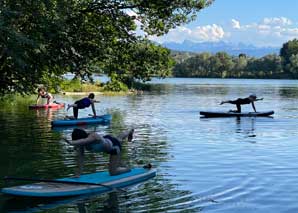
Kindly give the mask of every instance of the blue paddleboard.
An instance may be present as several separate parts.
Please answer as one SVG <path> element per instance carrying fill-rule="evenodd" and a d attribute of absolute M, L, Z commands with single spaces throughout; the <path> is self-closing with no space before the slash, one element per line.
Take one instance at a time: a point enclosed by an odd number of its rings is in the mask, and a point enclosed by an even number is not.
<path fill-rule="evenodd" d="M 51 124 L 53 127 L 58 126 L 70 126 L 83 125 L 94 124 L 98 124 L 107 123 L 111 121 L 112 117 L 112 115 L 110 114 L 104 114 L 106 115 L 97 116 L 96 118 L 92 117 L 88 117 L 75 119 L 71 119 L 57 120 L 52 121 Z"/>
<path fill-rule="evenodd" d="M 125 187 L 139 183 L 149 179 L 156 176 L 156 169 L 134 168 L 129 172 L 118 175 L 112 176 L 107 172 L 99 172 L 83 175 L 78 178 L 65 178 L 53 180 L 53 182 L 41 182 L 17 186 L 4 188 L 2 189 L 2 193 L 17 196 L 40 197 L 59 197 L 74 196 L 90 194 L 95 193 L 101 193 L 113 190 L 114 189 Z"/>

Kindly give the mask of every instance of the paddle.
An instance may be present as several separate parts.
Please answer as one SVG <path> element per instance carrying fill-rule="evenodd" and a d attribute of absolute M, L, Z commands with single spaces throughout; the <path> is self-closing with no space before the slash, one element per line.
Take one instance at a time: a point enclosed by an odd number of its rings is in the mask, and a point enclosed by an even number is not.
<path fill-rule="evenodd" d="M 24 178 L 14 177 L 6 176 L 2 179 L 6 180 L 10 180 L 31 181 L 38 181 L 42 182 L 57 183 L 71 184 L 78 185 L 93 185 L 105 187 L 111 190 L 117 190 L 123 192 L 127 192 L 127 191 L 120 188 L 114 187 L 108 185 L 97 183 L 80 182 L 76 181 L 71 181 L 57 180 L 47 179 L 29 178 Z"/>

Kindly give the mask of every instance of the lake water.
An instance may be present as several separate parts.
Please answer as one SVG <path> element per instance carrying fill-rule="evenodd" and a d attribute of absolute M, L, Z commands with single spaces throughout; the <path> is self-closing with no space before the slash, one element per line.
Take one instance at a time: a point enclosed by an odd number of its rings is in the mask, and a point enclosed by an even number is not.
<path fill-rule="evenodd" d="M 153 80 L 154 86 L 152 90 L 141 95 L 119 96 L 101 96 L 96 98 L 102 102 L 96 105 L 98 113 L 110 112 L 114 116 L 111 125 L 85 127 L 89 131 L 94 131 L 105 134 L 116 134 L 131 127 L 135 128 L 135 137 L 133 142 L 124 145 L 123 159 L 131 166 L 141 166 L 150 162 L 157 168 L 157 176 L 149 181 L 127 188 L 127 193 L 116 192 L 69 199 L 32 199 L 12 198 L 2 195 L 0 199 L 0 211 L 55 212 L 201 212 L 298 212 L 298 140 L 298 81 L 292 80 L 181 79 L 180 79 Z M 72 113 L 65 110 L 29 110 L 25 105 L 17 105 L 10 108 L 6 107 L 0 108 L 0 159 L 0 177 L 9 176 L 44 178 L 50 179 L 74 175 L 76 167 L 76 157 L 73 149 L 60 139 L 65 136 L 70 137 L 72 128 L 52 130 L 50 121 Z M 275 114 L 271 117 L 245 118 L 200 118 L 199 110 L 229 110 L 235 108 L 230 104 L 218 105 L 223 100 L 249 96 L 252 92 L 265 99 L 255 103 L 258 111 L 274 110 Z M 109 156 L 99 153 L 87 153 L 84 173 L 106 170 Z M 57 100 L 72 104 L 79 96 L 56 96 Z M 79 116 L 86 116 L 91 113 L 91 109 L 81 110 Z M 18 182 L 7 183 L 1 180 L 0 186 L 14 185 Z M 252 111 L 251 105 L 244 105 L 242 111 Z"/>

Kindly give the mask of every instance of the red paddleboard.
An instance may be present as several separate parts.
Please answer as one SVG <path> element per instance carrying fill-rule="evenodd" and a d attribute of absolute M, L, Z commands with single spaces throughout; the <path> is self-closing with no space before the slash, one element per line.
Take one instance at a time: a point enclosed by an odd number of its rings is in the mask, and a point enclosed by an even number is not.
<path fill-rule="evenodd" d="M 52 103 L 48 104 L 41 104 L 29 105 L 29 109 L 44 109 L 53 108 L 55 109 L 62 108 L 66 105 L 63 103 Z"/>

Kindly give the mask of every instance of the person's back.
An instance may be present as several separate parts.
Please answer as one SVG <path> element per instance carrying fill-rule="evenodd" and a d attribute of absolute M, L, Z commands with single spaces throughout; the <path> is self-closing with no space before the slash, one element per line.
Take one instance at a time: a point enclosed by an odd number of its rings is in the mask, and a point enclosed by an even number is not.
<path fill-rule="evenodd" d="M 102 152 L 106 153 L 110 155 L 109 166 L 109 171 L 110 175 L 117 175 L 126 172 L 130 171 L 130 169 L 122 166 L 121 157 L 122 146 L 122 142 L 126 137 L 130 142 L 132 139 L 134 130 L 127 131 L 121 134 L 117 137 L 112 137 L 114 136 L 108 135 L 102 136 L 96 133 L 87 134 L 84 130 L 80 129 L 74 129 L 72 135 L 72 142 L 65 139 L 67 142 L 78 147 L 79 149 L 79 170 L 82 171 L 83 159 L 83 154 L 85 149 L 91 152 Z"/>
<path fill-rule="evenodd" d="M 94 101 L 95 96 L 94 93 L 91 93 L 88 95 L 89 96 L 76 101 L 75 102 L 74 104 L 68 104 L 67 110 L 69 110 L 72 106 L 73 108 L 73 118 L 76 119 L 78 118 L 78 115 L 79 109 L 82 109 L 92 106 L 92 110 L 95 118 L 96 116 L 96 112 L 94 104 L 95 103 L 100 102 L 95 100 Z"/>

